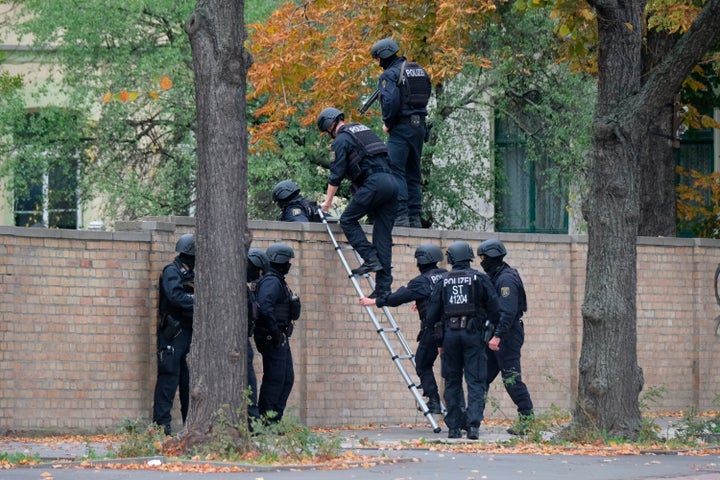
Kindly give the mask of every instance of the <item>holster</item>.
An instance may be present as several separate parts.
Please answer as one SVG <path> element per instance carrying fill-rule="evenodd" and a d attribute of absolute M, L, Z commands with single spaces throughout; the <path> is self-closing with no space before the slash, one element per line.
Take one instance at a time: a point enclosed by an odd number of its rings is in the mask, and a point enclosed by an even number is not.
<path fill-rule="evenodd" d="M 161 316 L 160 327 L 160 333 L 164 336 L 166 340 L 171 340 L 178 336 L 181 331 L 181 326 L 180 321 L 176 319 L 169 314 L 165 314 Z"/>
<path fill-rule="evenodd" d="M 483 342 L 486 344 L 491 340 L 494 334 L 494 332 L 495 326 L 488 320 L 487 319 L 484 326 L 483 337 Z"/>

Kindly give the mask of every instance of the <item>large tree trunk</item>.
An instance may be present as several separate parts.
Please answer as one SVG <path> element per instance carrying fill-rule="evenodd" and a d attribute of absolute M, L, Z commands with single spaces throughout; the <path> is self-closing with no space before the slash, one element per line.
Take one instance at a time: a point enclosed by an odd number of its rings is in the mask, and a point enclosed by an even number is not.
<path fill-rule="evenodd" d="M 599 35 L 599 91 L 592 135 L 593 151 L 590 182 L 591 188 L 585 208 L 589 234 L 585 297 L 582 311 L 584 331 L 579 369 L 579 400 L 573 419 L 575 426 L 588 431 L 596 427 L 614 436 L 631 437 L 639 431 L 640 419 L 638 395 L 642 387 L 642 372 L 637 364 L 636 340 L 636 237 L 638 229 L 639 200 L 638 161 L 642 135 L 619 111 L 626 108 L 627 100 L 640 89 L 642 31 L 641 26 L 644 1 L 633 1 L 620 6 L 610 2 L 596 3 Z"/>
<path fill-rule="evenodd" d="M 624 438 L 636 439 L 640 425 L 639 396 L 643 383 L 642 371 L 637 362 L 636 263 L 636 242 L 640 211 L 640 175 L 656 175 L 654 170 L 640 171 L 640 158 L 646 151 L 653 116 L 658 114 L 667 98 L 672 97 L 692 68 L 720 35 L 720 0 L 708 0 L 691 28 L 656 66 L 641 85 L 642 65 L 641 56 L 644 1 L 587 0 L 596 10 L 599 40 L 598 68 L 599 72 L 597 105 L 593 127 L 593 148 L 589 195 L 584 210 L 588 226 L 588 247 L 585 296 L 582 310 L 584 331 L 579 369 L 578 400 L 570 429 L 580 435 L 602 432 Z"/>
<path fill-rule="evenodd" d="M 244 427 L 246 408 L 243 396 L 247 374 L 246 352 L 247 332 L 246 282 L 247 204 L 247 137 L 245 104 L 246 76 L 251 59 L 244 49 L 244 0 L 199 0 L 185 27 L 192 46 L 197 114 L 197 139 L 198 151 L 197 246 L 198 252 L 194 333 L 190 356 L 191 398 L 186 437 L 187 446 L 208 441 L 208 436 L 222 420 Z M 238 428 L 238 435 L 245 440 L 245 428 Z"/>

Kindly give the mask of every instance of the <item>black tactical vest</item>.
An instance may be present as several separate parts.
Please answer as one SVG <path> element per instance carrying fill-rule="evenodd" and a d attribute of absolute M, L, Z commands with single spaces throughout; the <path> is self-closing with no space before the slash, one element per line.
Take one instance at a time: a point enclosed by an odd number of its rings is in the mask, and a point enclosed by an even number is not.
<path fill-rule="evenodd" d="M 431 93 L 429 76 L 425 70 L 417 63 L 407 61 L 402 64 L 398 83 L 401 93 L 401 111 L 424 110 L 427 106 Z"/>
<path fill-rule="evenodd" d="M 367 126 L 360 124 L 345 124 L 338 129 L 338 134 L 344 132 L 348 133 L 355 141 L 360 149 L 353 149 L 350 153 L 346 173 L 349 180 L 354 184 L 361 185 L 365 179 L 367 172 L 363 171 L 361 163 L 364 158 L 388 153 L 386 144 Z"/>
<path fill-rule="evenodd" d="M 440 281 L 442 289 L 442 296 L 444 308 L 444 318 L 459 317 L 475 317 L 478 313 L 476 280 L 476 273 L 466 270 L 452 270 L 446 274 Z"/>

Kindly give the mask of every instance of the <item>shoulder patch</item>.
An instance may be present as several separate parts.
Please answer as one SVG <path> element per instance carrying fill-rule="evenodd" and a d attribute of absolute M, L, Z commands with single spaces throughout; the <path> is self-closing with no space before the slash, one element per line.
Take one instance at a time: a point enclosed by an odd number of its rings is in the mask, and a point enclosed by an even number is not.
<path fill-rule="evenodd" d="M 508 297 L 510 294 L 510 287 L 501 287 L 500 289 L 500 293 L 501 297 Z"/>
<path fill-rule="evenodd" d="M 292 216 L 298 216 L 304 213 L 302 209 L 295 207 L 297 208 L 292 208 L 291 211 Z"/>
<path fill-rule="evenodd" d="M 336 157 L 336 155 L 334 151 L 331 151 L 329 155 L 329 160 L 331 163 L 335 161 Z"/>

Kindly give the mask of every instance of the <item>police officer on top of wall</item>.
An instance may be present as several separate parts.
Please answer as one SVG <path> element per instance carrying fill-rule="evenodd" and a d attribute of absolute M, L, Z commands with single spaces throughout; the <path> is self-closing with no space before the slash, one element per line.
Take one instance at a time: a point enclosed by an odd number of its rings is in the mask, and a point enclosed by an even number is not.
<path fill-rule="evenodd" d="M 277 204 L 281 211 L 276 220 L 290 222 L 317 222 L 321 220 L 317 211 L 318 206 L 316 202 L 305 198 L 300 192 L 300 188 L 297 183 L 291 180 L 283 180 L 275 185 L 272 191 L 272 199 Z"/>
<path fill-rule="evenodd" d="M 533 418 L 533 404 L 526 385 L 522 380 L 521 369 L 521 349 L 525 339 L 522 317 L 527 308 L 527 300 L 524 286 L 518 271 L 503 261 L 508 252 L 502 242 L 496 239 L 490 239 L 481 243 L 477 250 L 483 270 L 489 275 L 496 289 L 500 305 L 500 317 L 487 347 L 488 360 L 487 377 L 488 388 L 500 372 L 506 391 L 517 407 L 519 418 L 515 425 L 508 430 L 508 434 L 525 435 Z"/>
<path fill-rule="evenodd" d="M 375 305 L 379 307 L 396 307 L 403 304 L 414 301 L 420 318 L 421 328 L 416 339 L 419 343 L 415 356 L 416 372 L 420 380 L 424 396 L 428 397 L 427 407 L 431 413 L 436 414 L 442 413 L 438 387 L 433 370 L 433 366 L 438 354 L 437 344 L 433 334 L 432 328 L 427 328 L 426 315 L 428 302 L 434 286 L 447 270 L 438 267 L 437 263 L 443 259 L 442 249 L 431 243 L 417 246 L 414 254 L 420 275 L 410 280 L 406 287 L 401 287 L 391 294 L 374 299 L 362 297 L 359 302 L 364 306 Z"/>
<path fill-rule="evenodd" d="M 172 262 L 164 268 L 160 278 L 158 295 L 159 317 L 157 332 L 158 364 L 153 409 L 153 422 L 164 427 L 166 436 L 171 434 L 171 412 L 176 391 L 179 387 L 182 420 L 185 424 L 189 406 L 189 372 L 187 362 L 193 331 L 195 243 L 193 234 L 184 234 L 177 241 L 175 250 L 179 253 Z"/>
<path fill-rule="evenodd" d="M 294 371 L 289 339 L 293 333 L 294 323 L 300 316 L 300 302 L 298 297 L 294 295 L 287 285 L 285 278 L 291 267 L 290 260 L 295 257 L 293 248 L 281 243 L 274 243 L 267 248 L 266 253 L 269 263 L 269 270 L 257 281 L 255 293 L 258 315 L 254 333 L 255 345 L 262 356 L 263 364 L 263 375 L 258 400 L 259 412 L 263 420 L 273 423 L 281 420 L 294 383 Z"/>
<path fill-rule="evenodd" d="M 458 241 L 451 244 L 446 251 L 448 261 L 453 269 L 442 276 L 433 290 L 427 312 L 428 326 L 433 326 L 441 353 L 441 370 L 445 383 L 444 397 L 447 410 L 445 422 L 449 429 L 448 438 L 461 438 L 461 428 L 467 426 L 467 439 L 479 439 L 479 426 L 482 422 L 486 391 L 486 376 L 487 360 L 485 348 L 486 332 L 493 329 L 488 324 L 496 324 L 499 317 L 499 305 L 495 290 L 488 276 L 471 268 L 470 263 L 475 256 L 468 242 Z M 463 387 L 463 374 L 467 385 L 467 409 Z"/>
<path fill-rule="evenodd" d="M 391 292 L 392 231 L 397 208 L 398 185 L 395 176 L 391 173 L 386 145 L 370 128 L 361 124 L 344 124 L 344 113 L 334 107 L 327 107 L 318 115 L 317 126 L 321 132 L 326 132 L 333 138 L 328 186 L 325 199 L 321 206 L 325 213 L 331 208 L 333 199 L 342 181 L 346 177 L 351 181 L 354 192 L 349 203 L 341 215 L 339 222 L 348 241 L 365 262 L 359 267 L 352 270 L 353 275 L 361 275 L 376 271 L 375 290 L 369 297 L 374 298 Z M 373 218 L 372 244 L 368 241 L 359 221 L 365 214 Z"/>
<path fill-rule="evenodd" d="M 255 292 L 257 282 L 269 269 L 269 261 L 264 251 L 259 248 L 249 248 L 247 256 L 248 261 L 246 273 L 247 285 L 248 317 L 247 362 L 247 384 L 249 389 L 248 406 L 247 412 L 249 420 L 260 418 L 258 403 L 257 376 L 254 367 L 254 354 L 250 339 L 253 335 L 254 331 L 257 312 Z"/>
<path fill-rule="evenodd" d="M 384 71 L 380 76 L 378 82 L 379 95 L 382 112 L 383 129 L 388 135 L 388 148 L 393 172 L 398 176 L 399 186 L 398 209 L 396 225 L 400 226 L 421 227 L 422 200 L 421 183 L 421 161 L 423 145 L 426 134 L 427 105 L 431 94 L 431 82 L 427 73 L 421 66 L 398 55 L 399 47 L 397 43 L 388 37 L 374 44 L 371 49 L 372 58 L 377 60 Z"/>

